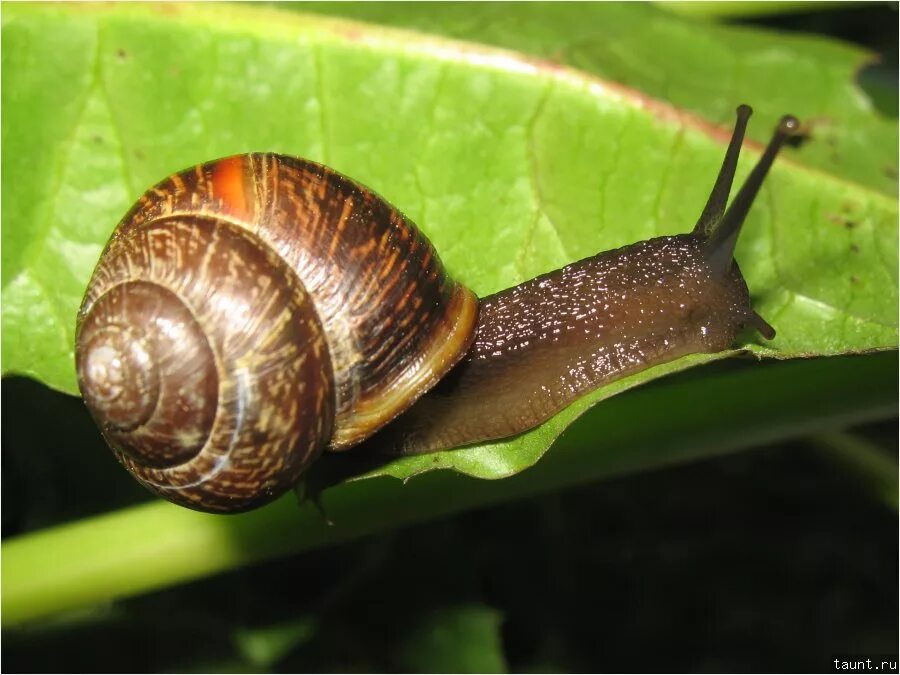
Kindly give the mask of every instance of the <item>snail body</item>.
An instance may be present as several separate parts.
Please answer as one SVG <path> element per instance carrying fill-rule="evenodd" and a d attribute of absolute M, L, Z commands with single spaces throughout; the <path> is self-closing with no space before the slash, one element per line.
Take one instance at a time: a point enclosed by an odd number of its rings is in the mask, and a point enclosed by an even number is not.
<path fill-rule="evenodd" d="M 478 330 L 473 346 L 459 365 L 398 420 L 372 439 L 371 445 L 402 454 L 415 454 L 511 436 L 547 419 L 574 400 L 608 382 L 688 354 L 719 352 L 731 347 L 739 330 L 756 318 L 750 313 L 747 289 L 737 268 L 720 277 L 711 273 L 703 256 L 700 238 L 684 235 L 656 238 L 587 258 L 481 300 Z"/>
<path fill-rule="evenodd" d="M 739 228 L 782 142 L 798 127 L 795 118 L 785 117 L 758 164 L 726 213 L 725 209 L 750 109 L 741 105 L 731 144 L 706 208 L 692 233 L 651 239 L 582 260 L 481 300 L 446 274 L 430 242 L 400 212 L 370 190 L 319 164 L 277 154 L 248 154 L 210 162 L 173 175 L 145 193 L 117 227 L 96 268 L 79 313 L 76 335 L 76 364 L 82 395 L 116 456 L 137 479 L 162 496 L 188 507 L 215 512 L 239 512 L 268 502 L 289 489 L 323 449 L 344 450 L 369 438 L 368 445 L 396 453 L 420 453 L 513 435 L 536 426 L 575 399 L 606 382 L 686 354 L 727 350 L 743 326 L 753 326 L 770 339 L 775 332 L 751 309 L 748 290 L 732 255 Z"/>

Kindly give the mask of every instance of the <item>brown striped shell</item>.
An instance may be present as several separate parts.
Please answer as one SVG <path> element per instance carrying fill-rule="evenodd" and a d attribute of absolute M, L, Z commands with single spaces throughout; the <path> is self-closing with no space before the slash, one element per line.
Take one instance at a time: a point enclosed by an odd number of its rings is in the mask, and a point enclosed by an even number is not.
<path fill-rule="evenodd" d="M 408 407 L 462 357 L 473 338 L 478 305 L 473 293 L 447 276 L 433 247 L 411 222 L 372 191 L 323 166 L 300 159 L 272 154 L 249 154 L 207 163 L 171 176 L 144 194 L 116 228 L 92 277 L 79 314 L 76 335 L 76 364 L 82 396 L 117 457 L 138 480 L 165 498 L 196 509 L 223 512 L 251 509 L 286 492 L 323 448 L 342 450 L 364 440 Z"/>

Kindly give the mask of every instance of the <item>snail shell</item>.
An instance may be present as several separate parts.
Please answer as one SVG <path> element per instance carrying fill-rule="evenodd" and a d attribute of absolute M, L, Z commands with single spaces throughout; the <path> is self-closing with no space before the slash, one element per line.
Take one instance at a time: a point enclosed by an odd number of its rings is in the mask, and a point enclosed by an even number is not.
<path fill-rule="evenodd" d="M 414 224 L 372 191 L 323 166 L 301 159 L 271 154 L 249 154 L 209 162 L 173 175 L 146 192 L 117 227 L 95 270 L 79 313 L 76 331 L 76 363 L 79 385 L 89 409 L 119 460 L 141 483 L 168 499 L 189 507 L 216 512 L 235 512 L 259 506 L 288 490 L 322 449 L 341 450 L 360 442 L 410 406 L 465 354 L 473 338 L 478 305 L 473 293 L 447 276 L 435 250 Z"/>

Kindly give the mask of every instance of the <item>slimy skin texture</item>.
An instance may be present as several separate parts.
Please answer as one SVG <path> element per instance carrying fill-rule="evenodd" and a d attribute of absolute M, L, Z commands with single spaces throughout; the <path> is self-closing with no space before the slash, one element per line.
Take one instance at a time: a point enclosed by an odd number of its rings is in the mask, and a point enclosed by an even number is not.
<path fill-rule="evenodd" d="M 736 265 L 724 276 L 713 274 L 706 261 L 701 238 L 692 234 L 657 238 L 599 254 L 482 299 L 475 342 L 461 363 L 403 416 L 371 440 L 370 445 L 392 453 L 414 454 L 511 436 L 538 425 L 581 396 L 603 384 L 687 354 L 717 352 L 731 347 L 738 331 L 753 320 L 748 291 Z"/>

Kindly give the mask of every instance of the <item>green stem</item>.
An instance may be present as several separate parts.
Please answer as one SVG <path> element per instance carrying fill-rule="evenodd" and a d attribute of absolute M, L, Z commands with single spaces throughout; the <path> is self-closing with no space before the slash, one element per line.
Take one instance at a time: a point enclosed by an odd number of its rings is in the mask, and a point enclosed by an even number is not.
<path fill-rule="evenodd" d="M 432 472 L 405 483 L 388 478 L 349 482 L 325 492 L 324 507 L 334 526 L 329 526 L 311 505 L 298 508 L 292 496 L 254 512 L 231 517 L 208 515 L 157 502 L 13 538 L 2 544 L 2 625 L 11 626 L 75 608 L 140 594 L 245 565 L 483 506 L 587 482 L 606 476 L 702 457 L 893 416 L 897 411 L 896 352 L 860 356 L 754 364 L 749 367 L 721 366 L 667 378 L 605 401 L 576 422 L 535 467 L 505 480 L 481 481 L 449 472 Z M 703 405 L 696 404 L 696 378 L 702 378 Z"/>
<path fill-rule="evenodd" d="M 860 2 L 833 2 L 825 0 L 750 0 L 739 2 L 732 0 L 693 1 L 670 1 L 664 0 L 652 2 L 659 8 L 672 13 L 699 18 L 722 19 L 732 19 L 749 18 L 797 13 L 844 9 L 851 5 L 860 5 Z"/>
<path fill-rule="evenodd" d="M 896 510 L 900 504 L 898 481 L 898 467 L 896 456 L 892 457 L 882 448 L 859 435 L 843 432 L 832 432 L 815 436 L 810 439 L 811 444 L 826 453 L 849 471 L 851 476 L 857 478 L 868 491 L 874 492 L 881 501 Z"/>

